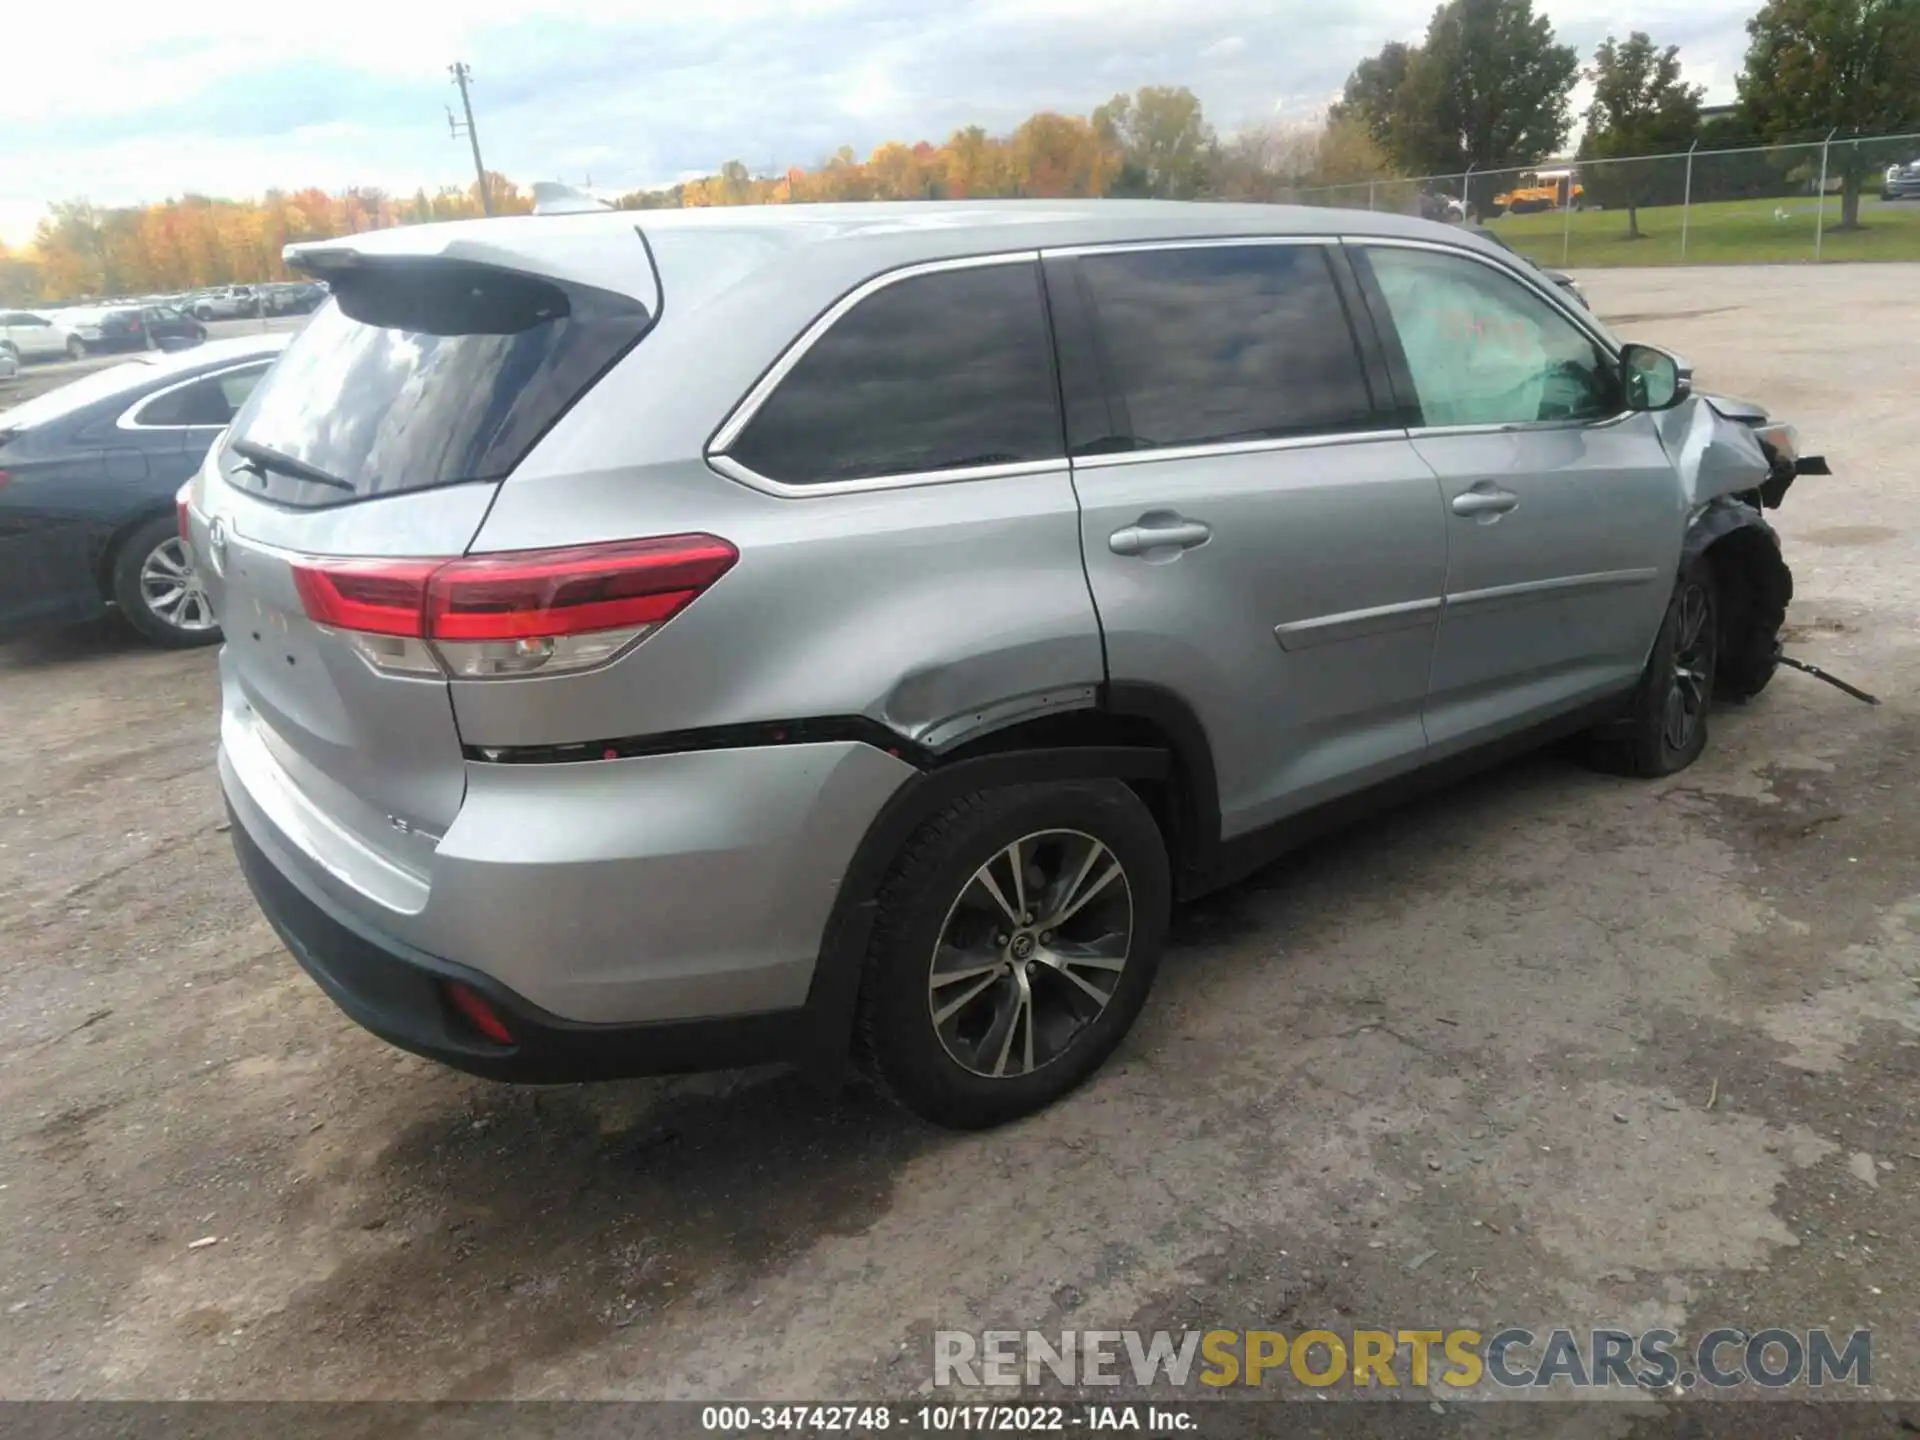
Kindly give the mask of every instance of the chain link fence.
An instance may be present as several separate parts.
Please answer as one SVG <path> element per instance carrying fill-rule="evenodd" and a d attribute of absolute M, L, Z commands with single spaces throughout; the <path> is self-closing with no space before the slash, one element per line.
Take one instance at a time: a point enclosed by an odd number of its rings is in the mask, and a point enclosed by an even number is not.
<path fill-rule="evenodd" d="M 1598 161 L 1545 162 L 1536 166 L 1289 188 L 1277 197 L 1284 203 L 1402 213 L 1489 227 L 1513 248 L 1544 264 L 1563 267 L 1868 260 L 1920 260 L 1920 133 L 1885 136 L 1834 138 L 1821 142 L 1682 152 Z"/>

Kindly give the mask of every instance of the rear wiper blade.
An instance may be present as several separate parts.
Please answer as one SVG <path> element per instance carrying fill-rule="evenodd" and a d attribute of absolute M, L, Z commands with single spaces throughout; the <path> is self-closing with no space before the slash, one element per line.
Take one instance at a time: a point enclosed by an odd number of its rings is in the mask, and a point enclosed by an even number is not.
<path fill-rule="evenodd" d="M 250 463 L 249 468 L 271 470 L 305 482 L 354 493 L 357 487 L 349 481 L 307 465 L 269 447 L 247 440 L 241 439 L 230 442 L 229 448 Z"/>

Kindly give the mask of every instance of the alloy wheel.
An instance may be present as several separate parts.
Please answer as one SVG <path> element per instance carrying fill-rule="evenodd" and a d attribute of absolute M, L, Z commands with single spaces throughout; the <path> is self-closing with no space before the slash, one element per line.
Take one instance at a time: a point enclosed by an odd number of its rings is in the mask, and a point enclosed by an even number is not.
<path fill-rule="evenodd" d="M 1704 585 L 1689 582 L 1676 597 L 1677 612 L 1672 673 L 1663 711 L 1663 736 L 1668 746 L 1675 751 L 1686 751 L 1704 719 L 1712 689 L 1715 651 L 1715 638 L 1710 602 Z"/>
<path fill-rule="evenodd" d="M 977 868 L 948 910 L 929 967 L 928 1006 L 934 1028 L 949 1057 L 971 1073 L 991 1078 L 1025 1076 L 1059 1059 L 1104 1012 L 1120 984 L 1134 939 L 1133 893 L 1123 865 L 1106 845 L 1081 831 L 1054 829 L 1027 834 Z"/>
<path fill-rule="evenodd" d="M 147 554 L 140 571 L 140 595 L 147 608 L 162 622 L 179 631 L 197 633 L 213 629 L 216 624 L 211 605 L 203 588 L 196 568 L 179 537 L 169 537 Z"/>

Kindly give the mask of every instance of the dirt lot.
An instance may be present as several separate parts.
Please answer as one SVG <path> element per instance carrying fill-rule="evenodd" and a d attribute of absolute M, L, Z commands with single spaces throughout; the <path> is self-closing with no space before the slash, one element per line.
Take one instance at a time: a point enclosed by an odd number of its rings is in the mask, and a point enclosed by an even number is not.
<path fill-rule="evenodd" d="M 1767 399 L 1831 455 L 1835 478 L 1802 481 L 1780 518 L 1798 578 L 1790 648 L 1884 695 L 1876 710 L 1791 673 L 1748 709 L 1716 713 L 1710 752 L 1690 773 L 1656 785 L 1597 778 L 1550 756 L 1517 764 L 1318 848 L 1184 914 L 1154 1002 L 1114 1065 L 1068 1104 L 1001 1133 L 961 1137 L 921 1129 L 857 1092 L 833 1102 L 771 1072 L 537 1092 L 475 1082 L 390 1050 L 349 1023 L 297 971 L 254 910 L 231 859 L 213 772 L 214 657 L 147 652 L 108 626 L 0 649 L 0 1396 L 909 1396 L 927 1376 L 933 1327 L 1452 1325 L 1873 1326 L 1875 1385 L 1887 1396 L 1920 1396 L 1920 948 L 1920 551 L 1914 449 L 1920 267 L 1595 273 L 1590 292 L 1625 333 L 1671 343 L 1696 361 L 1704 384 Z"/>

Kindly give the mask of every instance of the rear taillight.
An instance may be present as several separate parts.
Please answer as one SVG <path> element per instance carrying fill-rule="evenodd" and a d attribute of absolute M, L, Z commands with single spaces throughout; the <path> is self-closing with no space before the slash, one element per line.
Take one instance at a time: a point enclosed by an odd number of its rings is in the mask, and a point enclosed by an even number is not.
<path fill-rule="evenodd" d="M 670 619 L 731 568 L 739 556 L 732 544 L 708 535 L 696 534 L 550 550 L 502 553 L 453 559 L 302 559 L 292 570 L 307 615 L 317 623 L 349 633 L 362 654 L 378 668 L 413 673 L 447 673 L 460 678 L 491 678 L 579 670 L 605 662 Z"/>
<path fill-rule="evenodd" d="M 191 552 L 191 541 L 190 504 L 184 492 L 176 496 L 176 512 L 178 532 L 182 541 Z"/>

